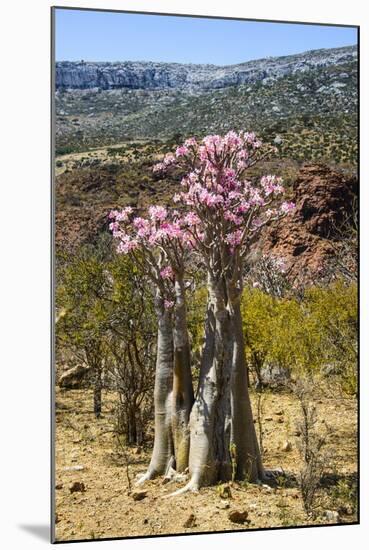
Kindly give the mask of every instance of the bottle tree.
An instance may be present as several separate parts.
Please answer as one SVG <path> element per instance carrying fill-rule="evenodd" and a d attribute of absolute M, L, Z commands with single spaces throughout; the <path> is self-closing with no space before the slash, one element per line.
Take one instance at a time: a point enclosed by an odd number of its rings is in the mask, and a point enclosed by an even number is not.
<path fill-rule="evenodd" d="M 189 139 L 172 154 L 168 154 L 154 169 L 158 172 L 176 170 L 184 174 L 181 181 L 182 190 L 173 197 L 175 203 L 180 204 L 181 214 L 176 213 L 176 238 L 181 247 L 191 249 L 205 269 L 207 281 L 207 306 L 203 346 L 198 387 L 190 412 L 187 427 L 189 442 L 188 465 L 191 481 L 180 491 L 197 490 L 201 486 L 235 478 L 253 481 L 265 477 L 254 426 L 247 384 L 247 373 L 240 304 L 242 292 L 244 263 L 251 244 L 257 237 L 262 227 L 281 217 L 295 206 L 291 203 L 283 200 L 284 191 L 281 178 L 269 174 L 251 182 L 247 177 L 248 170 L 267 153 L 254 134 L 230 132 L 223 137 L 217 135 L 207 136 L 200 142 L 193 138 Z"/>

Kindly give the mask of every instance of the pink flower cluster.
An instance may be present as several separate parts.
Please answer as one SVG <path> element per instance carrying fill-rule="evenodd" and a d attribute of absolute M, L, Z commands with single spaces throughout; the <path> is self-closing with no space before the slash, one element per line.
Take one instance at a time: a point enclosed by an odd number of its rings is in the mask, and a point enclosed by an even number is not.
<path fill-rule="evenodd" d="M 281 212 L 286 213 L 290 212 L 290 211 L 295 209 L 295 203 L 291 202 L 283 202 L 281 206 Z"/>
<path fill-rule="evenodd" d="M 167 210 L 165 207 L 159 206 L 154 206 L 149 208 L 149 215 L 152 221 L 162 221 L 166 219 L 168 214 Z"/>
<path fill-rule="evenodd" d="M 160 275 L 162 278 L 163 279 L 167 279 L 172 280 L 174 277 L 174 272 L 171 266 L 167 266 L 160 271 Z"/>
<path fill-rule="evenodd" d="M 127 221 L 130 215 L 133 211 L 132 207 L 126 207 L 121 210 L 114 210 L 109 213 L 109 219 L 113 219 L 118 222 L 121 221 Z"/>
<path fill-rule="evenodd" d="M 191 235 L 186 233 L 186 227 L 193 226 L 200 222 L 195 213 L 188 213 L 183 217 L 176 211 L 169 212 L 165 207 L 159 206 L 154 206 L 149 208 L 148 213 L 148 219 L 140 216 L 133 217 L 128 215 L 130 212 L 122 216 L 120 211 L 112 211 L 109 215 L 109 219 L 114 220 L 110 222 L 109 228 L 112 232 L 114 237 L 119 241 L 117 249 L 118 253 L 128 253 L 135 250 L 139 246 L 150 249 L 159 245 L 162 246 L 171 241 L 175 241 L 187 248 L 193 247 L 193 239 Z"/>
<path fill-rule="evenodd" d="M 182 190 L 173 196 L 173 201 L 186 207 L 183 215 L 159 205 L 149 207 L 148 218 L 136 217 L 130 222 L 132 211 L 129 207 L 120 211 L 113 211 L 110 216 L 110 229 L 119 240 L 120 251 L 126 253 L 140 246 L 151 248 L 156 246 L 165 247 L 166 243 L 175 242 L 181 247 L 202 251 L 201 243 L 212 243 L 211 246 L 219 246 L 219 242 L 226 243 L 231 253 L 246 242 L 249 234 L 253 234 L 272 219 L 276 219 L 291 211 L 296 206 L 291 202 L 278 202 L 284 193 L 282 178 L 272 175 L 263 176 L 259 181 L 250 181 L 245 178 L 245 170 L 259 158 L 262 144 L 253 133 L 229 131 L 225 136 L 213 135 L 206 136 L 199 142 L 194 138 L 189 138 L 172 153 L 166 155 L 162 163 L 157 164 L 154 169 L 161 172 L 177 167 L 187 172 L 181 181 Z M 169 279 L 173 277 L 168 267 L 162 270 L 161 275 L 163 279 Z"/>
<path fill-rule="evenodd" d="M 260 182 L 262 187 L 264 190 L 266 196 L 268 196 L 274 193 L 276 195 L 284 193 L 284 188 L 282 185 L 282 178 L 278 177 L 274 175 L 268 175 L 262 177 Z"/>

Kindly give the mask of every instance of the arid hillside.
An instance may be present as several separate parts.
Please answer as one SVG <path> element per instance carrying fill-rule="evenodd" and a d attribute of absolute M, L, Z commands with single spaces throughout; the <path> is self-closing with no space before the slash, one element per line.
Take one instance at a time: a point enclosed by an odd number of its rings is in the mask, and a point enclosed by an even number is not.
<path fill-rule="evenodd" d="M 63 159 L 56 182 L 56 241 L 58 248 L 72 250 L 85 242 L 94 242 L 100 233 L 108 231 L 108 211 L 128 205 L 138 209 L 147 207 L 153 202 L 170 205 L 172 195 L 179 186 L 179 180 L 169 176 L 160 179 L 152 172 L 152 166 L 171 143 L 149 144 L 144 142 L 115 148 L 102 148 L 86 154 L 70 154 Z M 335 253 L 334 242 L 341 239 L 340 226 L 352 223 L 352 212 L 358 191 L 358 183 L 352 169 L 333 168 L 326 165 L 307 163 L 300 165 L 296 162 L 275 158 L 255 169 L 251 177 L 258 178 L 260 173 L 276 173 L 284 178 L 290 197 L 296 204 L 296 209 L 282 221 L 267 228 L 254 248 L 266 254 L 283 257 L 291 271 L 291 277 L 303 274 L 305 279 L 319 272 Z"/>

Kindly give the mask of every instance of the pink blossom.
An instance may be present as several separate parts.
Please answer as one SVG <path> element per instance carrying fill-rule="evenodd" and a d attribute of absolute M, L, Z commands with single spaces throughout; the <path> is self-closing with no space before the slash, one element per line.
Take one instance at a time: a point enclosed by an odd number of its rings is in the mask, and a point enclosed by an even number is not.
<path fill-rule="evenodd" d="M 127 235 L 122 235 L 121 240 L 118 245 L 117 248 L 117 252 L 120 253 L 126 254 L 135 249 L 138 247 L 138 243 L 137 239 L 132 239 Z"/>
<path fill-rule="evenodd" d="M 149 208 L 149 212 L 150 218 L 154 221 L 162 221 L 166 219 L 168 213 L 166 208 L 161 206 L 153 206 Z"/>
<path fill-rule="evenodd" d="M 204 138 L 203 139 L 202 141 L 206 147 L 207 151 L 211 151 L 213 152 L 218 145 L 219 148 L 222 144 L 222 138 L 218 135 L 209 135 Z"/>
<path fill-rule="evenodd" d="M 120 211 L 118 211 L 115 217 L 116 221 L 124 221 L 122 222 L 128 221 L 129 217 L 129 215 L 133 212 L 133 208 L 129 206 L 124 208 L 119 212 Z"/>
<path fill-rule="evenodd" d="M 113 219 L 118 222 L 121 221 L 127 221 L 129 217 L 129 215 L 133 212 L 133 208 L 129 206 L 128 206 L 119 211 L 120 210 L 114 210 L 110 211 L 109 215 L 109 219 Z"/>
<path fill-rule="evenodd" d="M 242 140 L 239 135 L 235 132 L 234 131 L 230 131 L 225 135 L 224 140 L 225 145 L 229 147 L 232 150 L 236 149 L 242 145 Z"/>
<path fill-rule="evenodd" d="M 171 266 L 167 266 L 160 271 L 160 276 L 164 279 L 173 279 L 174 274 L 173 270 Z"/>
<path fill-rule="evenodd" d="M 250 205 L 263 206 L 264 206 L 265 202 L 264 200 L 257 189 L 253 189 L 250 195 L 250 197 L 249 201 Z"/>
<path fill-rule="evenodd" d="M 261 218 L 259 217 L 257 217 L 252 220 L 252 226 L 255 228 L 259 228 L 261 227 L 263 223 Z"/>
<path fill-rule="evenodd" d="M 111 210 L 108 215 L 108 218 L 111 219 L 115 219 L 117 214 L 118 214 L 118 210 Z"/>
<path fill-rule="evenodd" d="M 139 229 L 145 227 L 150 224 L 149 223 L 148 220 L 145 219 L 141 217 L 135 217 L 133 220 L 133 224 L 136 229 Z"/>
<path fill-rule="evenodd" d="M 164 307 L 165 309 L 169 309 L 173 308 L 174 304 L 174 301 L 168 300 L 164 300 Z"/>
<path fill-rule="evenodd" d="M 238 199 L 242 197 L 242 194 L 238 191 L 230 191 L 228 194 L 228 198 L 232 200 L 234 199 Z"/>
<path fill-rule="evenodd" d="M 199 195 L 199 201 L 209 207 L 212 207 L 218 204 L 220 204 L 224 202 L 224 198 L 220 195 L 214 193 L 210 193 L 205 189 L 203 189 Z"/>
<path fill-rule="evenodd" d="M 264 190 L 266 196 L 267 196 L 273 193 L 275 194 L 279 194 L 284 192 L 284 189 L 282 185 L 281 186 L 282 179 L 273 175 L 269 175 L 267 176 L 263 176 L 260 181 L 261 185 Z"/>
<path fill-rule="evenodd" d="M 115 221 L 116 222 L 111 222 L 109 225 L 109 230 L 114 233 L 114 232 L 118 231 L 120 226 L 119 227 L 119 223 Z"/>
<path fill-rule="evenodd" d="M 140 217 L 136 217 L 135 219 L 134 217 L 133 224 L 134 226 L 137 231 L 137 236 L 141 238 L 145 238 L 149 236 L 151 231 L 151 228 L 149 220 Z"/>
<path fill-rule="evenodd" d="M 241 230 L 237 230 L 233 232 L 228 234 L 225 238 L 226 242 L 233 247 L 237 246 L 238 245 L 241 243 L 242 236 L 242 232 Z"/>
<path fill-rule="evenodd" d="M 196 213 L 192 212 L 189 212 L 184 218 L 184 222 L 189 226 L 191 227 L 192 226 L 198 225 L 201 221 L 199 217 Z"/>
<path fill-rule="evenodd" d="M 163 163 L 158 163 L 154 165 L 152 169 L 153 173 L 160 173 L 162 172 L 166 169 L 166 165 Z"/>
<path fill-rule="evenodd" d="M 261 286 L 259 282 L 255 281 L 252 286 L 254 287 L 252 288 L 260 288 Z"/>
<path fill-rule="evenodd" d="M 244 219 L 229 211 L 226 211 L 224 214 L 224 218 L 229 221 L 233 222 L 234 224 L 238 225 L 242 224 L 243 220 Z"/>
<path fill-rule="evenodd" d="M 171 153 L 167 153 L 164 158 L 163 163 L 166 167 L 169 166 L 175 162 L 175 156 Z"/>
<path fill-rule="evenodd" d="M 238 207 L 237 209 L 237 213 L 240 214 L 247 212 L 250 208 L 250 203 L 246 201 L 242 201 Z"/>
<path fill-rule="evenodd" d="M 175 152 L 176 157 L 179 157 L 187 155 L 188 153 L 189 152 L 187 147 L 182 145 L 176 149 L 176 154 Z"/>
<path fill-rule="evenodd" d="M 187 139 L 184 144 L 187 148 L 191 147 L 195 147 L 197 146 L 197 142 L 195 138 L 193 137 Z"/>
<path fill-rule="evenodd" d="M 178 222 L 170 223 L 167 222 L 162 224 L 159 230 L 159 232 L 161 232 L 163 236 L 166 236 L 170 238 L 180 238 L 182 235 L 182 231 Z"/>
<path fill-rule="evenodd" d="M 292 210 L 295 209 L 295 203 L 285 201 L 287 202 L 283 202 L 281 206 L 281 212 L 286 213 L 287 213 Z"/>

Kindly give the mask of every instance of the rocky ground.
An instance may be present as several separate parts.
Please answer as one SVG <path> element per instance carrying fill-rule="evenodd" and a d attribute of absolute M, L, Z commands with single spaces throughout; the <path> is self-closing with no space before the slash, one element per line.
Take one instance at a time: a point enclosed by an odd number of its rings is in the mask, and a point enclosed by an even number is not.
<path fill-rule="evenodd" d="M 319 490 L 317 514 L 314 519 L 308 517 L 304 511 L 300 492 L 296 480 L 302 465 L 298 448 L 300 437 L 295 424 L 299 416 L 299 405 L 293 394 L 264 392 L 262 426 L 265 468 L 279 471 L 275 486 L 231 483 L 225 486 L 202 488 L 198 494 L 186 494 L 179 497 L 165 498 L 185 482 L 163 483 L 162 479 L 151 481 L 137 491 L 134 486 L 135 477 L 146 470 L 150 456 L 150 448 L 126 448 L 118 444 L 114 431 L 114 394 L 104 393 L 103 416 L 97 421 L 91 413 L 92 396 L 89 390 L 56 390 L 56 533 L 57 541 L 204 532 L 226 531 L 302 525 L 338 523 L 355 523 L 357 519 L 354 491 L 357 473 L 356 421 L 357 417 L 356 400 L 352 398 L 333 397 L 322 392 L 317 398 L 318 431 L 325 434 L 327 422 L 331 428 L 326 450 L 329 457 L 323 481 Z M 254 410 L 256 405 L 256 395 L 252 394 Z"/>

